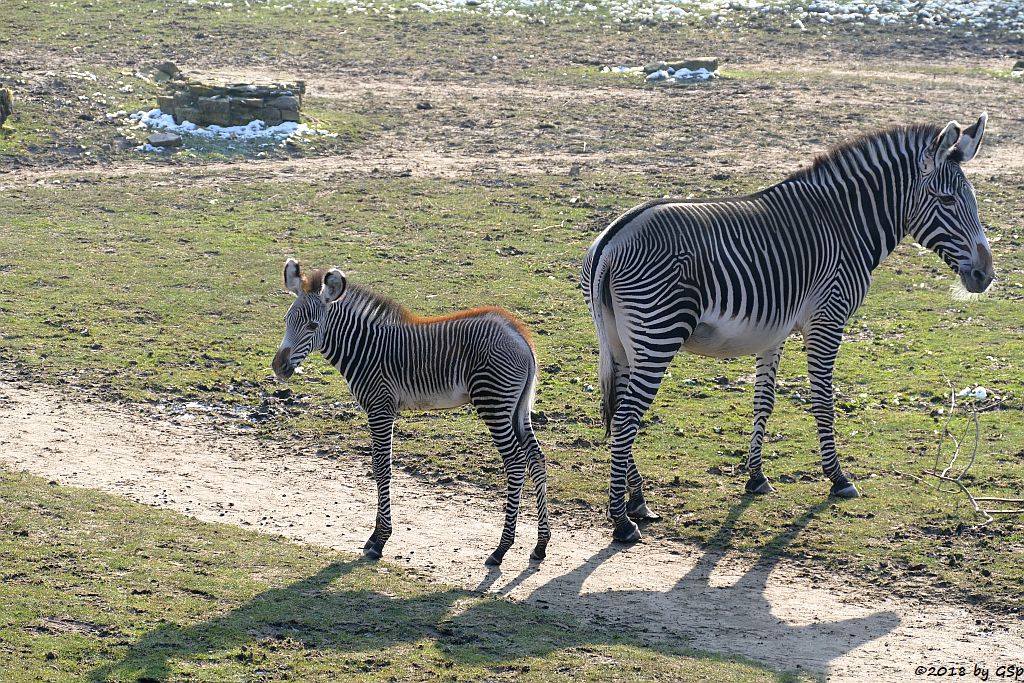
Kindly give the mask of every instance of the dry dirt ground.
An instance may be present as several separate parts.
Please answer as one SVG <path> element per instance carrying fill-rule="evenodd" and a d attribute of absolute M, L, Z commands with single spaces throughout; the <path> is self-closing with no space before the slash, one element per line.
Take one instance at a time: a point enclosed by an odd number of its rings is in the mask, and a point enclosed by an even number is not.
<path fill-rule="evenodd" d="M 956 116 L 965 124 L 986 109 L 991 117 L 983 153 L 966 169 L 970 174 L 1019 181 L 1024 161 L 1017 144 L 1024 127 L 1019 105 L 1020 83 L 1004 78 L 981 77 L 967 90 L 963 73 L 919 72 L 917 64 L 896 73 L 870 61 L 855 69 L 789 60 L 781 64 L 753 61 L 740 65 L 758 76 L 726 78 L 706 88 L 638 88 L 619 85 L 494 82 L 455 83 L 412 79 L 333 75 L 300 70 L 264 71 L 187 65 L 191 74 L 214 80 L 266 79 L 271 80 L 308 79 L 308 97 L 325 101 L 332 110 L 384 112 L 399 122 L 342 155 L 180 165 L 164 159 L 102 161 L 104 156 L 43 164 L 15 165 L 0 176 L 0 190 L 73 173 L 75 177 L 118 178 L 139 175 L 159 178 L 180 185 L 275 179 L 282 180 L 404 176 L 436 178 L 462 178 L 482 175 L 566 174 L 575 165 L 582 174 L 614 169 L 615 173 L 754 176 L 773 182 L 805 165 L 831 145 L 896 122 L 943 123 Z M 52 80 L 53 71 L 21 74 L 45 87 Z M 1005 67 L 1005 58 L 973 62 L 975 68 Z M 432 103 L 429 111 L 418 111 L 417 104 Z"/>
<path fill-rule="evenodd" d="M 609 532 L 555 515 L 553 540 L 546 561 L 531 565 L 526 556 L 536 537 L 529 512 L 521 522 L 519 539 L 499 571 L 485 569 L 483 562 L 501 534 L 499 497 L 461 486 L 433 487 L 398 471 L 393 485 L 396 532 L 386 549 L 386 559 L 415 568 L 445 584 L 484 591 L 571 614 L 600 629 L 625 629 L 652 641 L 664 639 L 704 650 L 741 655 L 778 669 L 810 671 L 836 681 L 905 681 L 919 679 L 915 667 L 946 664 L 996 666 L 1020 661 L 1024 654 L 1024 632 L 1020 625 L 958 606 L 914 602 L 886 595 L 883 587 L 858 584 L 856 580 L 810 573 L 808 569 L 669 542 L 650 541 L 628 548 L 609 544 Z M 376 499 L 366 460 L 354 455 L 327 461 L 296 450 L 287 444 L 262 442 L 250 435 L 215 430 L 206 425 L 171 421 L 142 406 L 99 402 L 78 394 L 0 380 L 0 463 L 72 485 L 96 488 L 210 521 L 230 523 L 354 553 L 370 531 Z"/>

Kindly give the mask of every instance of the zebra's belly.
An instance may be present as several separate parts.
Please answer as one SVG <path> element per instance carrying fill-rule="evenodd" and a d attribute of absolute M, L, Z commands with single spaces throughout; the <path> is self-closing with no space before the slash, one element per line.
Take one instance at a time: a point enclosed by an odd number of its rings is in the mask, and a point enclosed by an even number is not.
<path fill-rule="evenodd" d="M 755 320 L 722 317 L 716 314 L 705 314 L 683 347 L 688 352 L 717 358 L 734 357 L 755 354 L 780 345 L 794 328 L 794 321 L 779 325 L 767 325 Z"/>
<path fill-rule="evenodd" d="M 444 409 L 458 407 L 467 404 L 470 399 L 468 391 L 463 387 L 455 387 L 448 391 L 431 394 L 419 392 L 410 392 L 403 394 L 400 398 L 400 405 L 401 409 L 421 410 Z"/>

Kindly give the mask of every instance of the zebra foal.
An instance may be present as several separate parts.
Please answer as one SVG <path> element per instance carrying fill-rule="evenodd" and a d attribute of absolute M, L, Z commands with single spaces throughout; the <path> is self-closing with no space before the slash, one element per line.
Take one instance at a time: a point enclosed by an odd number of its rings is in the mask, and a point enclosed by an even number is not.
<path fill-rule="evenodd" d="M 983 292 L 994 279 L 992 255 L 980 221 L 974 190 L 960 167 L 978 152 L 988 118 L 985 114 L 966 130 L 953 120 L 944 127 L 918 125 L 885 130 L 834 148 L 780 183 L 749 196 L 715 200 L 656 200 L 633 208 L 612 222 L 592 243 L 583 265 L 582 288 L 598 334 L 603 416 L 609 433 L 612 456 L 609 508 L 616 541 L 638 541 L 640 530 L 629 517 L 655 519 L 643 495 L 643 481 L 631 453 L 641 418 L 650 406 L 673 357 L 680 349 L 714 358 L 756 354 L 753 431 L 747 457 L 749 494 L 773 491 L 763 472 L 762 445 L 766 422 L 774 407 L 775 379 L 783 344 L 792 330 L 800 330 L 804 339 L 823 470 L 832 483 L 831 495 L 855 498 L 859 493 L 840 468 L 834 437 L 833 370 L 844 327 L 867 295 L 872 273 L 906 235 L 937 254 L 958 276 L 968 292 Z"/>
<path fill-rule="evenodd" d="M 303 276 L 299 263 L 289 258 L 284 267 L 285 288 L 297 297 L 285 316 L 286 332 L 271 367 L 278 377 L 286 380 L 310 353 L 317 349 L 346 379 L 354 397 L 367 414 L 372 438 L 373 471 L 378 491 L 378 508 L 375 529 L 364 546 L 364 555 L 378 559 L 392 533 L 390 494 L 393 425 L 400 410 L 449 408 L 471 403 L 487 426 L 502 459 L 507 479 L 504 526 L 498 548 L 486 560 L 487 565 L 499 565 L 514 541 L 521 495 L 527 470 L 535 487 L 538 515 L 538 540 L 530 558 L 543 560 L 550 537 L 547 502 L 545 461 L 532 427 L 530 412 L 537 381 L 537 364 L 527 328 L 508 311 L 493 307 L 472 309 L 437 317 L 417 317 L 395 301 L 357 284 L 350 284 L 339 269 L 315 270 Z"/>

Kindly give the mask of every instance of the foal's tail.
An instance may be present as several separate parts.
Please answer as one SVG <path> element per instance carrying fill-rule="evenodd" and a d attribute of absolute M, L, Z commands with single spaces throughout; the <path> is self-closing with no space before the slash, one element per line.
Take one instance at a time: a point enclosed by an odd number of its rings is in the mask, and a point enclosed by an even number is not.
<path fill-rule="evenodd" d="M 531 415 L 535 398 L 538 374 L 538 368 L 535 351 L 530 345 L 530 355 L 527 380 L 518 399 L 513 421 L 513 426 L 517 439 L 529 456 L 531 450 L 529 446 L 530 440 L 535 440 L 533 433 Z"/>

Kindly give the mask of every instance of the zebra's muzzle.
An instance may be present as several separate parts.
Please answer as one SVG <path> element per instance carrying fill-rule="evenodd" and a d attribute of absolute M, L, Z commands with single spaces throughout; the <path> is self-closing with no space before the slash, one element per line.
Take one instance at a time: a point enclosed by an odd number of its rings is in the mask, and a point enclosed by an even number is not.
<path fill-rule="evenodd" d="M 276 353 L 272 362 L 272 369 L 275 375 L 280 379 L 285 380 L 289 378 L 294 374 L 295 366 L 290 363 L 290 359 L 292 350 L 289 346 L 281 349 Z"/>
<path fill-rule="evenodd" d="M 994 279 L 994 272 L 990 269 L 981 269 L 969 266 L 966 266 L 959 269 L 959 276 L 964 287 L 968 292 L 975 293 L 981 293 L 987 290 Z"/>

